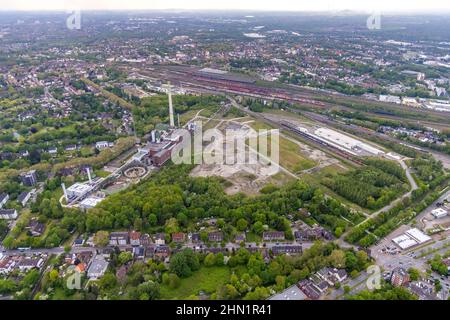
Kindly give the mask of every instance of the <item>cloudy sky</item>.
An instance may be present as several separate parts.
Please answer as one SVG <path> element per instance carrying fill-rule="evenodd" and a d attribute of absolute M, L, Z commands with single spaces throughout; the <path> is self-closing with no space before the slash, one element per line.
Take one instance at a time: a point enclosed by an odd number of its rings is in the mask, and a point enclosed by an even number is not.
<path fill-rule="evenodd" d="M 450 0 L 331 0 L 224 0 L 108 0 L 0 0 L 0 10 L 65 10 L 69 8 L 77 8 L 89 10 L 102 9 L 116 10 L 133 9 L 234 9 L 267 10 L 308 11 L 326 11 L 345 10 L 368 11 L 380 10 L 387 12 L 433 12 L 450 11 Z"/>

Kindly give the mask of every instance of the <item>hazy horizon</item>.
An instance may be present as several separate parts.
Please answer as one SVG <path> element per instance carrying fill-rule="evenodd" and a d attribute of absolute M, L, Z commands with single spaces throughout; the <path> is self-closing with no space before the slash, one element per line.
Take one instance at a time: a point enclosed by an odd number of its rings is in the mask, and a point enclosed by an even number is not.
<path fill-rule="evenodd" d="M 229 0 L 225 3 L 217 3 L 209 1 L 199 0 L 193 0 L 188 2 L 180 0 L 154 0 L 150 2 L 146 2 L 135 0 L 130 0 L 125 2 L 118 0 L 101 0 L 91 1 L 87 0 L 61 1 L 56 2 L 49 0 L 36 1 L 28 0 L 18 0 L 12 1 L 0 0 L 0 11 L 62 11 L 74 8 L 89 11 L 222 11 L 227 10 L 238 11 L 271 12 L 319 12 L 323 13 L 349 11 L 359 13 L 364 13 L 378 11 L 389 13 L 409 14 L 412 13 L 437 13 L 450 12 L 450 2 L 443 0 L 430 0 L 426 2 L 418 0 L 409 1 L 407 0 L 400 0 L 396 1 L 382 0 L 368 3 L 355 0 L 344 0 L 340 1 L 324 0 L 317 0 L 312 3 L 309 1 L 302 1 L 280 0 L 275 3 L 268 0 L 251 0 L 245 1 L 233 0 Z"/>

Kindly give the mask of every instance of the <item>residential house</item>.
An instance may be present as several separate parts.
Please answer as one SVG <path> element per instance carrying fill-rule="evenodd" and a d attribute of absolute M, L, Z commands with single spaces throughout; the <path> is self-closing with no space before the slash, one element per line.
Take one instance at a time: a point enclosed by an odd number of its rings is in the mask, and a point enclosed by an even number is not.
<path fill-rule="evenodd" d="M 434 291 L 434 285 L 421 281 L 417 281 L 415 282 L 411 282 L 407 284 L 406 283 L 406 288 L 414 294 L 421 300 L 428 301 L 437 300 L 437 297 Z"/>
<path fill-rule="evenodd" d="M 212 232 L 208 234 L 208 240 L 211 242 L 222 242 L 224 238 L 224 237 L 222 232 Z"/>
<path fill-rule="evenodd" d="M 80 238 L 78 238 L 74 240 L 73 245 L 75 247 L 79 247 L 83 246 L 84 242 L 85 242 L 84 239 Z"/>
<path fill-rule="evenodd" d="M 186 239 L 185 233 L 173 233 L 172 236 L 172 241 L 177 243 L 181 243 L 185 242 L 185 237 Z"/>
<path fill-rule="evenodd" d="M 200 239 L 200 234 L 198 233 L 193 233 L 192 232 L 191 239 L 193 243 L 197 243 L 200 242 L 201 238 Z"/>
<path fill-rule="evenodd" d="M 20 174 L 20 178 L 22 182 L 25 186 L 27 186 L 31 187 L 37 184 L 37 178 L 36 171 L 34 170 L 32 170 L 25 173 Z"/>
<path fill-rule="evenodd" d="M 328 268 L 324 268 L 315 273 L 317 276 L 328 283 L 331 287 L 338 283 L 341 283 L 347 279 L 347 274 L 345 270 L 344 269 Z"/>
<path fill-rule="evenodd" d="M 324 294 L 328 289 L 330 286 L 331 285 L 327 282 L 329 281 L 324 280 L 316 274 L 313 274 L 309 279 L 318 292 L 320 292 L 320 295 Z"/>
<path fill-rule="evenodd" d="M 33 237 L 38 237 L 42 235 L 44 233 L 45 229 L 45 224 L 39 222 L 38 220 L 34 219 L 32 220 L 31 220 L 29 225 L 27 228 Z"/>
<path fill-rule="evenodd" d="M 6 204 L 9 199 L 9 195 L 5 193 L 1 193 L 0 196 L 0 209 Z"/>
<path fill-rule="evenodd" d="M 149 246 L 152 242 L 152 240 L 149 234 L 142 234 L 140 238 L 140 244 L 145 247 Z"/>
<path fill-rule="evenodd" d="M 302 252 L 302 246 L 300 245 L 284 245 L 280 246 L 276 246 L 272 247 L 272 251 L 273 255 L 278 255 L 285 254 L 292 255 L 301 254 Z"/>
<path fill-rule="evenodd" d="M 109 242 L 111 246 L 120 246 L 127 245 L 129 241 L 129 236 L 128 232 L 112 232 L 110 235 L 110 242 Z"/>
<path fill-rule="evenodd" d="M 401 268 L 396 268 L 392 271 L 390 281 L 393 286 L 398 287 L 406 285 L 410 280 L 409 274 L 405 269 Z"/>
<path fill-rule="evenodd" d="M 108 263 L 102 255 L 96 255 L 93 260 L 88 269 L 87 276 L 90 279 L 98 279 L 102 277 L 105 273 L 108 267 Z"/>
<path fill-rule="evenodd" d="M 154 256 L 155 256 L 160 259 L 164 259 L 170 256 L 170 250 L 169 246 L 165 245 L 158 245 L 155 247 Z"/>
<path fill-rule="evenodd" d="M 17 262 L 17 260 L 12 257 L 5 257 L 0 260 L 0 274 L 2 275 L 6 275 L 10 273 L 14 268 Z"/>
<path fill-rule="evenodd" d="M 133 231 L 129 233 L 130 243 L 133 247 L 136 246 L 140 246 L 141 244 L 141 233 L 136 231 Z"/>
<path fill-rule="evenodd" d="M 44 262 L 44 259 L 40 257 L 23 257 L 25 258 L 21 259 L 17 265 L 18 269 L 22 272 L 26 272 L 32 269 L 36 269 L 35 268 L 39 269 L 43 266 Z"/>
<path fill-rule="evenodd" d="M 110 143 L 106 141 L 100 141 L 95 143 L 97 144 L 95 145 L 96 149 L 101 150 L 111 147 L 115 144 L 111 143 Z"/>
<path fill-rule="evenodd" d="M 239 234 L 235 236 L 235 241 L 236 243 L 240 243 L 245 242 L 245 234 Z"/>
<path fill-rule="evenodd" d="M 29 200 L 30 200 L 31 196 L 31 192 L 27 191 L 24 191 L 18 196 L 17 201 L 23 206 L 21 207 L 25 207 Z"/>
<path fill-rule="evenodd" d="M 72 151 L 76 151 L 77 149 L 77 145 L 69 145 L 65 147 L 65 151 L 71 152 Z"/>
<path fill-rule="evenodd" d="M 141 246 L 139 247 L 133 247 L 133 255 L 135 259 L 144 259 L 145 255 L 145 248 Z"/>
<path fill-rule="evenodd" d="M 150 244 L 146 246 L 145 255 L 146 258 L 153 258 L 155 253 L 156 247 L 156 245 L 154 244 Z"/>
<path fill-rule="evenodd" d="M 18 217 L 17 210 L 15 209 L 0 209 L 0 220 L 13 220 L 17 218 Z"/>
<path fill-rule="evenodd" d="M 48 153 L 52 155 L 56 155 L 58 151 L 57 147 L 51 147 L 47 150 L 47 154 Z"/>
<path fill-rule="evenodd" d="M 155 244 L 160 245 L 164 245 L 165 243 L 165 233 L 157 233 L 156 235 L 155 233 L 154 240 Z"/>
<path fill-rule="evenodd" d="M 316 300 L 320 298 L 321 294 L 321 293 L 314 285 L 310 280 L 305 279 L 305 280 L 300 281 L 298 284 L 299 287 L 302 291 L 308 298 L 312 300 Z"/>
<path fill-rule="evenodd" d="M 266 241 L 278 241 L 285 240 L 285 236 L 284 232 L 275 231 L 272 231 L 268 232 L 264 232 L 263 235 L 263 240 Z"/>

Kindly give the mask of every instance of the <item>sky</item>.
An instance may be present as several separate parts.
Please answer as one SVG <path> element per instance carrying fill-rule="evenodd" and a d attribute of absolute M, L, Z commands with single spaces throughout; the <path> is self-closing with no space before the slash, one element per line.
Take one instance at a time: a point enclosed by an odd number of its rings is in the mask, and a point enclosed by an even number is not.
<path fill-rule="evenodd" d="M 66 10 L 70 9 L 93 10 L 122 10 L 145 9 L 155 10 L 168 9 L 176 9 L 199 10 L 208 9 L 215 10 L 224 9 L 247 10 L 288 11 L 335 11 L 348 10 L 370 12 L 376 11 L 393 12 L 450 12 L 450 0 L 0 0 L 0 10 Z"/>

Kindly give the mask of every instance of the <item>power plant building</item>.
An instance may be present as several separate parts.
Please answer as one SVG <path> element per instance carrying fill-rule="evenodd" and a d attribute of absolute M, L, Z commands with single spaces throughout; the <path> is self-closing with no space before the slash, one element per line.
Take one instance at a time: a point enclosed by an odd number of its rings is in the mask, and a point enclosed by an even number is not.
<path fill-rule="evenodd" d="M 67 196 L 69 199 L 73 199 L 85 196 L 85 195 L 91 191 L 92 191 L 92 186 L 88 185 L 89 184 L 75 183 L 67 189 Z"/>

